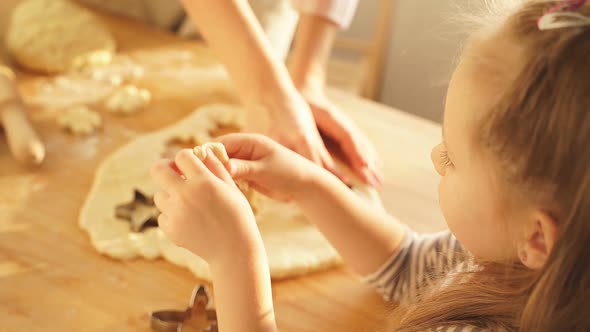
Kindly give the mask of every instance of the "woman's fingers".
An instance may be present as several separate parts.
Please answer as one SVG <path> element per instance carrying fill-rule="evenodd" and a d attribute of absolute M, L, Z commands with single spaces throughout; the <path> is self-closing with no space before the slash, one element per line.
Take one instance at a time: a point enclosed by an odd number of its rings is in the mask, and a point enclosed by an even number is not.
<path fill-rule="evenodd" d="M 371 144 L 354 125 L 347 123 L 346 119 L 335 116 L 333 117 L 328 117 L 324 121 L 328 134 L 334 139 L 344 154 L 350 165 L 354 173 L 364 182 L 373 186 L 378 186 L 382 184 L 382 179 L 379 173 L 377 165 L 380 163 L 374 150 Z"/>
<path fill-rule="evenodd" d="M 321 165 L 327 170 L 333 174 L 346 184 L 350 184 L 350 179 L 340 170 L 335 161 L 325 146 L 322 145 L 321 152 L 320 150 L 322 162 Z"/>
<path fill-rule="evenodd" d="M 353 171 L 368 183 L 374 186 L 380 186 L 383 181 L 382 176 L 380 173 L 380 161 L 374 149 L 370 143 L 359 134 L 355 134 L 355 132 L 350 132 L 350 137 L 344 140 L 344 144 L 341 145 L 343 151 L 352 164 Z"/>
<path fill-rule="evenodd" d="M 320 138 L 318 141 L 317 139 L 316 144 L 314 144 L 305 138 L 298 143 L 291 147 L 291 149 L 300 155 L 318 165 L 322 165 L 322 155 L 320 151 L 321 148 L 317 145 L 321 145 L 323 148 L 323 143 Z"/>
<path fill-rule="evenodd" d="M 373 186 L 377 186 L 381 184 L 380 178 L 378 176 L 374 161 L 372 161 L 367 148 L 361 144 L 359 140 L 352 136 L 352 132 L 348 132 L 343 140 L 338 143 L 350 164 L 354 173 L 361 178 L 362 181 Z"/>

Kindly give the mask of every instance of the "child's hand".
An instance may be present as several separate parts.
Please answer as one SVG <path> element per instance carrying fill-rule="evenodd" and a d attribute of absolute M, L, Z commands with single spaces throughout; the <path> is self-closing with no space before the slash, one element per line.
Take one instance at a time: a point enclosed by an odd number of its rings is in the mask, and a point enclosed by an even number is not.
<path fill-rule="evenodd" d="M 262 135 L 252 134 L 231 134 L 217 138 L 224 145 L 230 158 L 230 172 L 234 179 L 244 179 L 254 188 L 264 194 L 277 200 L 288 201 L 296 199 L 297 195 L 302 194 L 311 183 L 314 177 L 323 172 L 326 176 L 330 175 L 311 162 L 267 137 Z"/>
<path fill-rule="evenodd" d="M 233 261 L 236 255 L 258 252 L 262 245 L 255 219 L 248 202 L 235 184 L 232 178 L 224 166 L 211 151 L 207 151 L 207 158 L 203 161 L 196 157 L 191 149 L 184 149 L 175 156 L 175 164 L 185 177 L 185 180 L 171 167 L 172 161 L 163 159 L 151 168 L 151 175 L 162 190 L 155 194 L 154 200 L 161 213 L 158 219 L 159 227 L 173 242 L 193 252 L 212 264 L 220 260 Z"/>

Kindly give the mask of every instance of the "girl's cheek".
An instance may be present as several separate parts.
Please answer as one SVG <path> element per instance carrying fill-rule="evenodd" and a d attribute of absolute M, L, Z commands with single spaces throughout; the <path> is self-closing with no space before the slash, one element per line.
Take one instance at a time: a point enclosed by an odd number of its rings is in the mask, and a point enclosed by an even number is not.
<path fill-rule="evenodd" d="M 444 218 L 446 223 L 451 230 L 456 226 L 460 218 L 460 211 L 457 210 L 460 205 L 457 199 L 459 193 L 455 192 L 457 188 L 453 188 L 452 177 L 447 175 L 441 179 L 439 187 L 439 204 Z"/>
<path fill-rule="evenodd" d="M 438 191 L 438 197 L 439 205 L 446 219 L 446 196 L 445 198 L 446 192 L 446 182 L 444 177 L 441 177 L 439 184 Z"/>

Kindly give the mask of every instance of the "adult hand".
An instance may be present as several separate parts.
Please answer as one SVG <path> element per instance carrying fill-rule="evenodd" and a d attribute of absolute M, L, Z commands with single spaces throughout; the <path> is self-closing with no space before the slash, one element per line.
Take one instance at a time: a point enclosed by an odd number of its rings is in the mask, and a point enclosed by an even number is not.
<path fill-rule="evenodd" d="M 378 170 L 380 162 L 374 149 L 368 140 L 349 118 L 342 113 L 325 95 L 326 73 L 332 47 L 339 28 L 334 22 L 317 15 L 312 15 L 303 13 L 300 18 L 289 68 L 290 73 L 293 83 L 310 107 L 318 127 L 322 133 L 328 136 L 338 144 L 353 171 L 366 183 L 377 187 L 382 181 Z"/>
<path fill-rule="evenodd" d="M 263 105 L 258 104 L 248 107 L 247 114 L 247 118 L 245 132 L 259 133 L 270 137 L 276 141 L 304 157 L 321 166 L 345 181 L 343 174 L 338 170 L 332 157 L 326 148 L 318 130 L 312 113 L 309 106 L 302 97 L 296 91 L 291 97 L 280 103 Z"/>
<path fill-rule="evenodd" d="M 310 106 L 317 125 L 321 132 L 330 137 L 339 146 L 352 170 L 361 180 L 370 185 L 374 186 L 378 186 L 382 184 L 382 176 L 379 170 L 381 166 L 381 162 L 374 147 L 352 120 L 339 110 L 337 106 L 330 101 L 326 96 L 322 88 L 308 88 L 302 89 L 301 93 Z"/>

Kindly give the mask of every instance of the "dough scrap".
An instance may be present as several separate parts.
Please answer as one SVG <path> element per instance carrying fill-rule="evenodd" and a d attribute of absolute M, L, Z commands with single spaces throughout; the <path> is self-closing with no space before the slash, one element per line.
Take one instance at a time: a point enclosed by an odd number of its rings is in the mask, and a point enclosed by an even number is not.
<path fill-rule="evenodd" d="M 199 146 L 193 147 L 194 154 L 201 160 L 205 160 L 207 157 L 207 150 L 211 150 L 218 159 L 224 164 L 229 163 L 229 157 L 223 144 L 216 142 L 209 142 Z"/>
<path fill-rule="evenodd" d="M 107 50 L 99 50 L 78 56 L 73 60 L 72 64 L 72 68 L 79 71 L 82 71 L 86 69 L 109 65 L 113 60 L 113 53 Z"/>
<path fill-rule="evenodd" d="M 71 132 L 76 135 L 87 135 L 93 133 L 101 126 L 102 122 L 100 114 L 91 110 L 85 106 L 78 106 L 66 110 L 56 119 L 59 126 Z"/>
<path fill-rule="evenodd" d="M 115 42 L 110 32 L 92 12 L 70 1 L 64 0 L 24 0 L 14 10 L 10 19 L 6 40 L 6 46 L 16 61 L 22 66 L 31 70 L 50 74 L 64 72 L 98 58 L 102 60 L 110 59 L 115 50 Z"/>
<path fill-rule="evenodd" d="M 139 88 L 133 85 L 124 85 L 118 89 L 106 100 L 105 105 L 108 110 L 114 113 L 129 114 L 134 113 L 144 108 L 151 101 L 151 93 L 145 89 Z"/>
<path fill-rule="evenodd" d="M 116 218 L 112 212 L 117 206 L 133 200 L 134 188 L 151 197 L 158 189 L 149 174 L 149 166 L 160 159 L 162 152 L 166 150 L 168 142 L 178 137 L 193 137 L 196 142 L 206 142 L 214 140 L 210 132 L 221 125 L 232 125 L 243 127 L 244 122 L 242 109 L 229 105 L 217 104 L 202 107 L 172 126 L 139 137 L 123 146 L 104 159 L 95 173 L 94 182 L 80 212 L 79 225 L 89 234 L 91 242 L 98 252 L 114 258 L 124 260 L 142 257 L 148 259 L 164 258 L 172 263 L 188 268 L 199 279 L 210 280 L 211 276 L 206 262 L 191 252 L 172 243 L 159 228 L 149 228 L 139 233 L 132 231 L 129 221 Z M 256 216 L 259 229 L 266 248 L 271 276 L 274 280 L 302 275 L 336 266 L 342 263 L 336 251 L 323 236 L 316 227 L 310 224 L 296 206 L 274 201 L 259 194 L 259 210 Z M 353 189 L 360 188 L 375 194 L 370 198 L 379 207 L 379 198 L 374 190 L 362 185 L 360 181 L 354 184 Z"/>
<path fill-rule="evenodd" d="M 211 150 L 216 157 L 221 163 L 226 164 L 229 162 L 229 157 L 226 150 L 224 144 L 217 142 L 208 142 L 199 146 L 195 146 L 193 149 L 194 154 L 202 161 L 207 158 L 207 150 Z M 247 199 L 254 214 L 257 215 L 260 209 L 260 196 L 255 190 L 250 187 L 246 181 L 241 180 L 237 180 L 236 184 L 242 193 Z"/>

